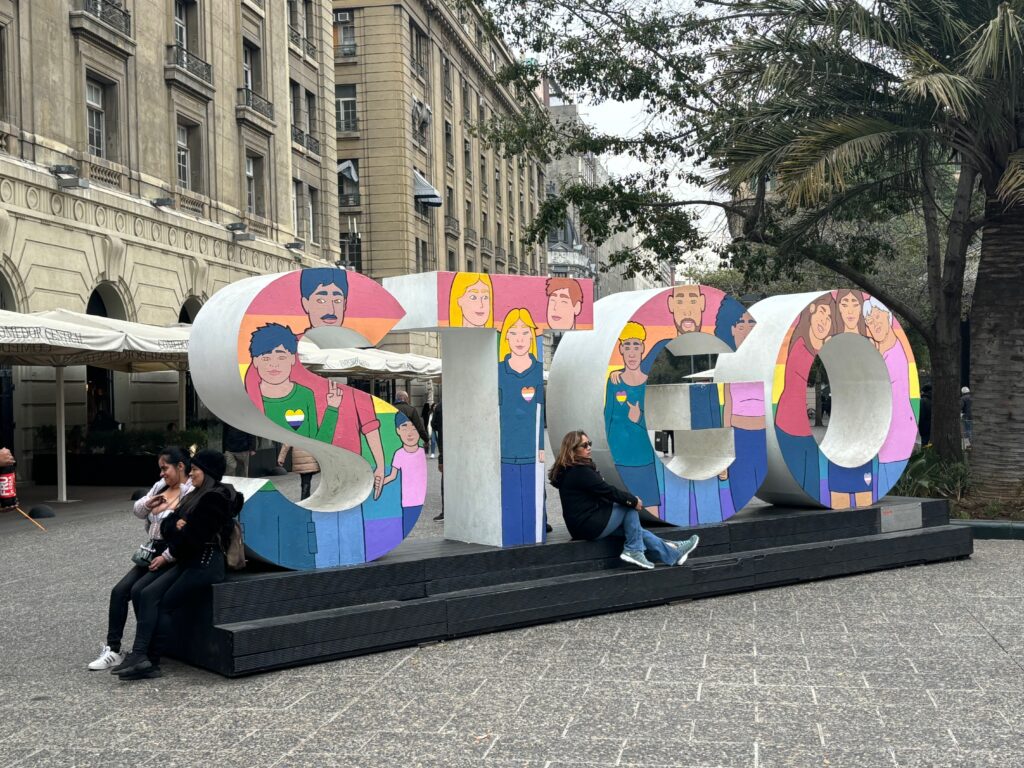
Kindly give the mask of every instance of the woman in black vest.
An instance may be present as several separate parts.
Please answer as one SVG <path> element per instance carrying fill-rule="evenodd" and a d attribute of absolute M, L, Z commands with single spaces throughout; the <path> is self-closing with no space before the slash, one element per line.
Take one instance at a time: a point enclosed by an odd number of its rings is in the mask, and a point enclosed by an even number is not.
<path fill-rule="evenodd" d="M 645 509 L 640 499 L 606 482 L 601 476 L 591 458 L 592 443 L 582 429 L 568 433 L 564 436 L 558 456 L 549 474 L 550 483 L 559 491 L 564 519 L 572 538 L 592 540 L 605 538 L 612 535 L 624 535 L 625 545 L 620 559 L 644 569 L 654 568 L 654 564 L 646 557 L 646 552 L 652 552 L 657 560 L 672 565 L 682 565 L 699 542 L 699 537 L 695 535 L 682 542 L 667 542 L 642 527 L 639 515 Z"/>
<path fill-rule="evenodd" d="M 152 568 L 161 568 L 165 561 L 176 564 L 142 591 L 138 614 L 138 623 L 133 650 L 123 664 L 113 670 L 124 680 L 160 677 L 159 653 L 166 648 L 170 639 L 174 615 L 179 609 L 188 605 L 205 589 L 224 580 L 226 567 L 224 548 L 229 539 L 234 517 L 241 511 L 243 497 L 230 485 L 222 483 L 226 463 L 222 452 L 204 448 L 193 456 L 190 473 L 193 489 L 174 512 L 161 522 L 161 531 L 168 546 L 163 554 L 153 560 Z"/>

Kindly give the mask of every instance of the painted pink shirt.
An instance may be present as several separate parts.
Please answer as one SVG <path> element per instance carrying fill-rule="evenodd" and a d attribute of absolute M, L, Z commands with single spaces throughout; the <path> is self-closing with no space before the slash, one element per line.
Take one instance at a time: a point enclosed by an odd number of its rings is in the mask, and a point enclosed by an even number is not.
<path fill-rule="evenodd" d="M 400 469 L 401 491 L 401 503 L 403 507 L 423 506 L 425 499 L 427 480 L 427 469 L 426 454 L 424 448 L 420 447 L 414 452 L 409 452 L 402 448 L 398 449 L 392 459 L 392 467 Z"/>
<path fill-rule="evenodd" d="M 887 463 L 905 460 L 909 457 L 914 446 L 918 430 L 910 399 L 909 368 L 908 359 L 902 345 L 898 339 L 889 350 L 882 353 L 889 375 L 892 391 L 892 419 L 889 432 L 879 452 L 879 463 Z"/>
<path fill-rule="evenodd" d="M 732 399 L 732 414 L 736 416 L 743 416 L 760 417 L 764 416 L 764 385 L 759 382 L 745 382 L 743 383 L 733 383 L 729 385 Z"/>
<path fill-rule="evenodd" d="M 791 347 L 786 363 L 785 370 L 784 386 L 779 400 L 775 418 L 776 427 L 791 436 L 811 436 L 810 424 L 806 414 L 807 407 L 806 402 L 808 378 L 814 357 L 808 349 L 803 338 L 799 338 Z"/>

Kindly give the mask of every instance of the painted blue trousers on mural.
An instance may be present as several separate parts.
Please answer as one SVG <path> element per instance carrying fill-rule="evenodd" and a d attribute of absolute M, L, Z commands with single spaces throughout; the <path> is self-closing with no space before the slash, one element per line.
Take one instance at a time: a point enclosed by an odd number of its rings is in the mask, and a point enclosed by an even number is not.
<path fill-rule="evenodd" d="M 878 500 L 886 495 L 899 480 L 908 463 L 907 459 L 895 462 L 878 463 L 878 467 L 877 488 L 874 489 L 874 500 Z"/>
<path fill-rule="evenodd" d="M 537 520 L 538 514 L 536 501 L 537 493 L 537 462 L 531 461 L 527 463 L 501 463 L 502 546 L 509 546 L 536 543 L 543 540 L 543 529 L 541 526 L 541 539 L 537 538 L 538 524 Z"/>
<path fill-rule="evenodd" d="M 602 539 L 614 535 L 622 535 L 625 539 L 624 550 L 635 551 L 645 551 L 654 554 L 654 559 L 667 564 L 675 562 L 679 556 L 679 552 L 665 543 L 662 539 L 642 527 L 637 510 L 617 504 L 613 504 L 611 516 L 605 529 L 598 538 Z"/>
<path fill-rule="evenodd" d="M 402 506 L 403 522 L 403 537 L 408 536 L 416 523 L 424 505 L 418 505 L 416 506 Z"/>
<path fill-rule="evenodd" d="M 789 470 L 796 481 L 812 498 L 820 501 L 821 494 L 818 445 L 813 436 L 794 436 L 777 429 L 775 434 Z"/>
<path fill-rule="evenodd" d="M 658 482 L 656 466 L 653 462 L 642 466 L 628 466 L 619 464 L 615 465 L 621 479 L 627 490 L 642 501 L 645 506 L 661 506 L 661 492 Z"/>
<path fill-rule="evenodd" d="M 765 450 L 766 429 L 752 430 L 733 428 L 736 461 L 728 470 L 728 485 L 735 511 L 742 509 L 755 495 L 767 475 L 767 458 Z"/>

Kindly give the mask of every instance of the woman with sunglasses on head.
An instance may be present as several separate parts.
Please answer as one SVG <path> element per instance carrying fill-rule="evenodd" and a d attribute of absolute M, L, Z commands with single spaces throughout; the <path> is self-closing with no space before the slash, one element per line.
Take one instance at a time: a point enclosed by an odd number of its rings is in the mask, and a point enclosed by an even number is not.
<path fill-rule="evenodd" d="M 699 537 L 695 535 L 682 542 L 667 542 L 643 528 L 640 521 L 640 513 L 644 511 L 644 505 L 640 499 L 606 482 L 600 474 L 591 458 L 592 442 L 581 429 L 566 434 L 561 443 L 559 453 L 549 474 L 550 483 L 559 490 L 564 520 L 573 539 L 597 540 L 618 534 L 626 539 L 620 559 L 644 569 L 655 568 L 645 553 L 652 552 L 655 559 L 670 565 L 682 565 L 699 542 Z"/>

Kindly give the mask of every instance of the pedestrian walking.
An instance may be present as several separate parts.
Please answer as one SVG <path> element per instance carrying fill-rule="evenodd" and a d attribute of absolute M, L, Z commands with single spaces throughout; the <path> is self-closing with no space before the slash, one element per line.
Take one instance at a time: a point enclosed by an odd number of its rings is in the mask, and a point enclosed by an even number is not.
<path fill-rule="evenodd" d="M 442 404 L 439 400 L 434 406 L 430 421 L 433 436 L 437 443 L 437 450 L 438 470 L 441 475 L 441 513 L 433 518 L 436 522 L 444 519 L 444 493 L 443 470 L 443 419 Z"/>
<path fill-rule="evenodd" d="M 300 478 L 300 501 L 308 498 L 311 494 L 311 483 L 313 476 L 322 471 L 315 457 L 309 452 L 301 448 L 288 445 L 282 445 L 277 462 L 278 466 L 283 467 L 289 451 L 292 451 L 292 471 L 298 473 Z"/>
<path fill-rule="evenodd" d="M 969 387 L 963 386 L 961 390 L 961 404 L 962 432 L 964 440 L 964 447 L 970 447 L 973 436 L 972 403 L 972 395 Z"/>
<path fill-rule="evenodd" d="M 223 427 L 223 448 L 226 465 L 226 474 L 235 477 L 249 477 L 250 459 L 255 453 L 257 446 L 257 438 L 252 435 L 234 427 L 224 422 Z"/>

